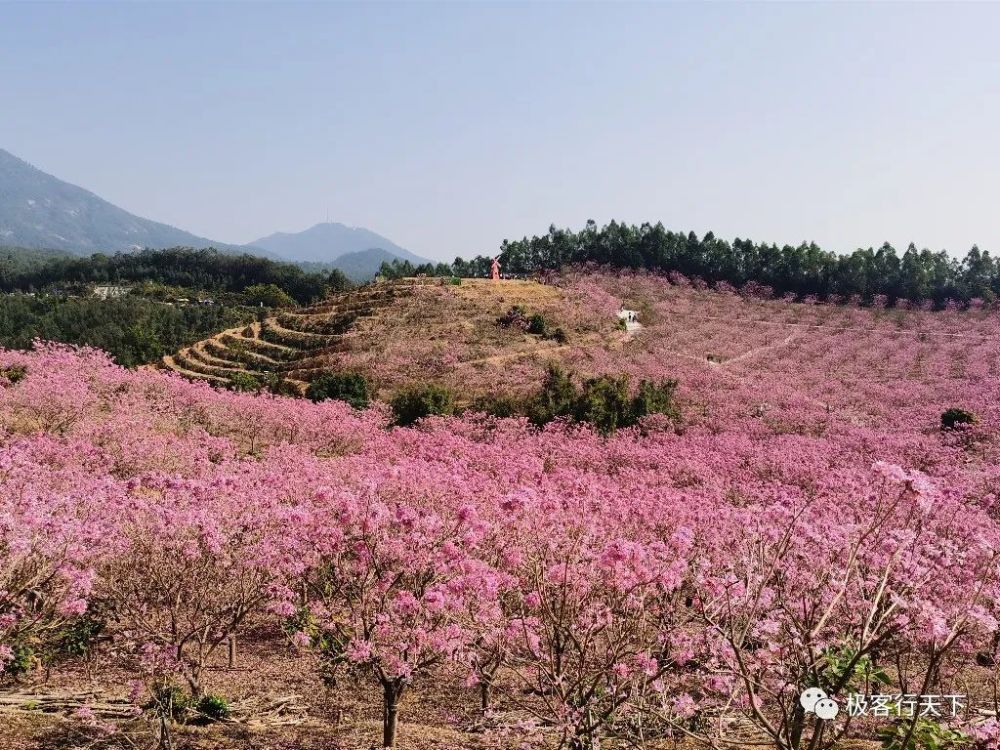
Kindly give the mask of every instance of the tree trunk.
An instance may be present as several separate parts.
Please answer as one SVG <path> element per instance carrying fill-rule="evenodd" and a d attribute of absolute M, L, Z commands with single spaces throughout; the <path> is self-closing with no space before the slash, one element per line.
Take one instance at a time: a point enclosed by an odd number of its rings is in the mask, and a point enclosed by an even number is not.
<path fill-rule="evenodd" d="M 400 691 L 396 686 L 391 683 L 384 683 L 383 716 L 383 748 L 389 748 L 394 747 L 396 735 L 398 719 L 398 703 L 400 695 Z"/>
<path fill-rule="evenodd" d="M 581 727 L 577 727 L 574 734 L 569 743 L 570 750 L 600 750 L 601 746 L 600 733 L 594 723 L 592 713 L 589 708 L 586 713 L 586 725 Z"/>
<path fill-rule="evenodd" d="M 799 748 L 807 719 L 805 712 L 797 698 L 795 698 L 793 707 L 790 724 L 788 731 L 789 747 L 795 749 Z"/>
<path fill-rule="evenodd" d="M 160 720 L 160 733 L 158 746 L 159 750 L 173 750 L 173 746 L 169 728 L 167 716 L 161 713 Z"/>
<path fill-rule="evenodd" d="M 200 673 L 201 671 L 199 666 L 193 666 L 186 678 L 193 699 L 199 699 L 202 695 L 202 688 L 200 678 Z"/>
<path fill-rule="evenodd" d="M 237 649 L 236 637 L 235 635 L 231 635 L 228 640 L 228 669 L 236 669 Z"/>
<path fill-rule="evenodd" d="M 942 657 L 949 644 L 947 644 L 937 654 L 932 646 L 929 662 L 920 692 L 921 695 L 926 694 L 932 683 Z M 915 712 L 913 718 L 909 721 L 906 733 L 903 740 L 899 746 L 904 748 L 908 747 L 921 717 Z"/>
<path fill-rule="evenodd" d="M 489 679 L 483 679 L 480 683 L 480 687 L 481 709 L 484 714 L 490 709 L 490 694 L 491 688 Z"/>

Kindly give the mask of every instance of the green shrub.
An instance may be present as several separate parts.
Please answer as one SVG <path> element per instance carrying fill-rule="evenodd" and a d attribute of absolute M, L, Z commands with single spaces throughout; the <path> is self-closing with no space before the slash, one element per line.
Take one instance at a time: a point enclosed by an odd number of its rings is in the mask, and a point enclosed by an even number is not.
<path fill-rule="evenodd" d="M 444 387 L 434 384 L 428 384 L 420 386 L 412 386 L 397 393 L 390 402 L 395 418 L 395 424 L 402 426 L 408 426 L 427 416 L 434 415 L 450 415 L 454 413 L 454 400 L 451 391 Z"/>
<path fill-rule="evenodd" d="M 368 406 L 372 398 L 373 390 L 367 378 L 361 373 L 326 373 L 313 380 L 306 389 L 306 396 L 313 401 L 332 399 L 345 401 L 355 409 L 362 409 Z"/>
<path fill-rule="evenodd" d="M 0 368 L 0 378 L 7 380 L 10 384 L 15 385 L 25 378 L 27 374 L 27 368 L 22 365 L 14 365 L 4 368 Z"/>
<path fill-rule="evenodd" d="M 528 320 L 527 332 L 534 335 L 547 336 L 548 332 L 547 324 L 545 319 L 540 313 L 534 313 Z"/>
<path fill-rule="evenodd" d="M 906 719 L 895 722 L 879 730 L 878 734 L 883 750 L 947 750 L 973 745 L 972 738 L 931 718 L 918 717 L 910 730 L 913 720 Z"/>
<path fill-rule="evenodd" d="M 264 383 L 256 376 L 248 373 L 236 372 L 228 376 L 229 388 L 236 391 L 249 392 L 258 392 L 263 389 Z"/>
<path fill-rule="evenodd" d="M 515 327 L 523 330 L 527 330 L 529 324 L 527 311 L 520 305 L 514 305 L 496 321 L 498 326 L 504 328 Z"/>
<path fill-rule="evenodd" d="M 676 380 L 651 381 L 641 380 L 634 396 L 630 394 L 630 377 L 626 374 L 617 376 L 605 375 L 588 379 L 579 387 L 570 375 L 557 365 L 553 364 L 548 367 L 542 386 L 535 395 L 524 399 L 503 395 L 481 396 L 473 401 L 470 410 L 501 418 L 517 416 L 525 416 L 535 425 L 540 427 L 559 418 L 568 418 L 577 422 L 590 424 L 600 434 L 609 435 L 618 429 L 638 425 L 644 417 L 660 413 L 675 421 L 681 417 L 675 398 L 678 384 Z"/>
<path fill-rule="evenodd" d="M 462 284 L 462 278 L 455 276 L 451 276 L 448 281 L 449 284 L 457 286 Z"/>
<path fill-rule="evenodd" d="M 497 418 L 505 418 L 517 416 L 523 414 L 523 406 L 516 398 L 504 395 L 490 395 L 488 396 L 482 396 L 474 400 L 470 408 L 471 411 L 484 413 Z"/>
<path fill-rule="evenodd" d="M 300 395 L 298 388 L 295 384 L 283 377 L 280 377 L 268 383 L 268 390 L 277 395 L 296 397 Z"/>
<path fill-rule="evenodd" d="M 88 615 L 84 615 L 71 621 L 57 634 L 54 645 L 57 654 L 72 656 L 86 656 L 90 654 L 105 627 L 105 620 Z"/>
<path fill-rule="evenodd" d="M 968 425 L 975 424 L 977 420 L 974 414 L 966 410 L 959 408 L 950 408 L 941 414 L 940 425 L 942 430 L 950 430 L 954 429 L 959 425 Z"/>
<path fill-rule="evenodd" d="M 629 397 L 629 379 L 627 375 L 616 377 L 605 375 L 585 381 L 582 392 L 576 399 L 573 416 L 577 421 L 591 423 L 600 434 L 607 435 L 618 429 L 636 423 L 632 410 L 632 401 Z"/>
<path fill-rule="evenodd" d="M 147 710 L 153 710 L 156 714 L 180 723 L 202 724 L 229 719 L 232 713 L 229 702 L 223 696 L 208 694 L 198 697 L 193 696 L 180 687 L 169 684 L 160 684 L 152 689 L 151 699 L 142 707 Z"/>
<path fill-rule="evenodd" d="M 681 415 L 675 401 L 677 381 L 667 380 L 658 383 L 642 380 L 635 396 L 630 398 L 629 375 L 613 376 L 607 375 L 588 379 L 579 390 L 570 377 L 557 366 L 551 365 L 539 393 L 527 404 L 527 415 L 533 423 L 540 426 L 560 417 L 570 417 L 577 421 L 591 424 L 600 434 L 607 435 L 620 428 L 634 426 L 644 417 L 654 414 L 663 414 L 675 419 Z"/>
<path fill-rule="evenodd" d="M 559 417 L 572 416 L 577 398 L 577 390 L 569 375 L 556 365 L 550 365 L 547 370 L 547 374 L 540 391 L 529 406 L 528 415 L 530 420 L 537 425 L 545 424 Z"/>
<path fill-rule="evenodd" d="M 565 344 L 567 341 L 567 336 L 563 328 L 557 327 L 552 333 L 550 337 L 558 343 L 561 344 Z"/>
<path fill-rule="evenodd" d="M 635 421 L 653 414 L 661 414 L 676 418 L 680 416 L 675 400 L 676 390 L 678 384 L 676 380 L 666 380 L 659 383 L 644 380 L 640 382 L 637 394 L 633 400 L 632 410 Z"/>
<path fill-rule="evenodd" d="M 13 652 L 13 656 L 4 665 L 0 671 L 0 675 L 13 678 L 19 677 L 33 670 L 37 665 L 39 661 L 33 649 L 29 646 L 25 644 L 16 643 L 11 646 Z"/>
<path fill-rule="evenodd" d="M 211 721 L 222 721 L 231 717 L 231 709 L 227 700 L 221 696 L 209 694 L 202 696 L 197 703 L 195 708 L 201 716 Z"/>

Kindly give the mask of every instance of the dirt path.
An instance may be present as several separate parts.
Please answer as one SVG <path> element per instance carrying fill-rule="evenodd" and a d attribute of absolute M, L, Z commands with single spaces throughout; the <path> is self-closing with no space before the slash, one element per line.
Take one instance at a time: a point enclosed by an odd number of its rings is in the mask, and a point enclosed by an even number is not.
<path fill-rule="evenodd" d="M 710 366 L 723 368 L 747 359 L 763 352 L 773 350 L 785 346 L 793 341 L 799 335 L 799 331 L 795 331 L 778 342 L 751 349 L 738 356 L 719 362 L 705 358 Z"/>
<path fill-rule="evenodd" d="M 620 320 L 624 321 L 625 325 L 626 334 L 630 337 L 643 328 L 642 324 L 638 320 L 638 310 L 623 309 L 619 310 L 618 317 Z"/>
<path fill-rule="evenodd" d="M 727 378 L 734 380 L 744 380 L 745 375 L 727 369 L 728 365 L 747 359 L 760 353 L 787 345 L 799 335 L 800 331 L 796 331 L 780 341 L 772 344 L 752 349 L 739 356 L 723 362 L 718 362 L 678 352 L 671 352 L 677 356 L 698 361 L 719 372 Z M 836 409 L 829 403 L 816 398 L 806 393 L 800 389 L 796 389 L 796 393 L 804 400 L 814 405 L 823 408 L 828 414 L 835 414 L 848 422 L 857 426 L 865 426 L 865 422 L 856 416 L 841 409 Z"/>

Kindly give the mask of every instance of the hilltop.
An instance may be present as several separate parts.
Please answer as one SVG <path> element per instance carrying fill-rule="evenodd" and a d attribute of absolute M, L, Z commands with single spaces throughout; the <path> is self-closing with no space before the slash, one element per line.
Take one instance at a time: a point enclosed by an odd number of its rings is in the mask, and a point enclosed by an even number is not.
<path fill-rule="evenodd" d="M 165 366 L 188 377 L 224 385 L 233 375 L 270 380 L 281 377 L 301 393 L 309 381 L 325 371 L 360 371 L 372 380 L 383 398 L 409 383 L 433 380 L 451 388 L 466 402 L 476 395 L 503 390 L 519 391 L 532 387 L 547 362 L 558 361 L 575 346 L 604 347 L 623 337 L 614 314 L 602 315 L 586 309 L 585 299 L 571 290 L 532 281 L 466 279 L 455 285 L 439 279 L 411 278 L 369 285 L 333 295 L 319 304 L 281 313 L 251 325 L 227 330 L 164 359 Z M 497 324 L 498 319 L 514 307 L 542 316 L 550 330 L 562 329 L 559 339 Z"/>

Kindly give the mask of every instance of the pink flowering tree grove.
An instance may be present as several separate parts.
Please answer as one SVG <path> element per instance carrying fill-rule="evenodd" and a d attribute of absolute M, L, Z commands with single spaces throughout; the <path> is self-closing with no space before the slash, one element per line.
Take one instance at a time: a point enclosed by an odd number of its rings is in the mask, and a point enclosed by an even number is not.
<path fill-rule="evenodd" d="M 694 603 L 702 663 L 716 685 L 689 678 L 685 687 L 703 696 L 702 710 L 733 708 L 784 750 L 834 747 L 851 728 L 850 716 L 833 730 L 813 714 L 807 715 L 797 698 L 806 687 L 821 687 L 828 695 L 845 699 L 848 690 L 864 689 L 896 672 L 899 692 L 927 694 L 940 677 L 940 667 L 947 654 L 985 642 L 996 627 L 994 609 L 1000 583 L 996 530 L 982 512 L 940 494 L 923 475 L 879 463 L 869 481 L 848 485 L 853 502 L 829 503 L 823 495 L 799 503 L 790 495 L 786 504 L 747 508 L 730 523 L 722 523 L 728 540 L 700 576 Z M 665 703 L 661 711 L 674 726 L 684 728 L 690 717 Z M 708 737 L 725 740 L 723 724 L 702 723 Z M 902 744 L 906 746 L 919 718 L 914 716 Z M 897 668 L 899 658 L 910 662 L 909 676 Z"/>
<path fill-rule="evenodd" d="M 39 344 L 33 352 L 0 352 L 0 664 L 24 652 L 51 653 L 80 618 L 99 618 L 112 645 L 100 658 L 145 677 L 142 691 L 177 683 L 195 695 L 220 689 L 221 648 L 232 637 L 273 639 L 263 651 L 303 666 L 314 663 L 273 635 L 286 626 L 300 647 L 317 649 L 331 675 L 350 674 L 373 686 L 383 707 L 383 744 L 395 744 L 400 713 L 431 677 L 450 699 L 486 711 L 480 725 L 504 734 L 526 729 L 548 746 L 649 745 L 691 738 L 721 749 L 748 742 L 788 750 L 826 750 L 847 740 L 883 741 L 891 748 L 923 747 L 943 736 L 981 750 L 996 747 L 997 603 L 1000 599 L 1000 329 L 995 311 L 863 309 L 826 302 L 801 305 L 642 274 L 564 276 L 559 319 L 582 337 L 618 336 L 613 317 L 624 298 L 644 313 L 642 330 L 612 346 L 592 346 L 572 337 L 553 354 L 582 377 L 629 372 L 635 380 L 677 378 L 680 419 L 600 436 L 584 426 L 556 422 L 538 430 L 522 420 L 465 415 L 394 429 L 383 405 L 357 412 L 344 404 L 228 392 L 153 371 L 127 371 L 96 351 Z M 853 716 L 845 710 L 850 695 L 964 693 L 970 708 L 954 718 Z M 474 346 L 437 343 L 473 389 L 541 378 L 543 362 L 487 363 Z M 840 703 L 841 715 L 825 720 L 802 709 L 797 696 L 805 687 L 819 687 Z M 973 415 L 961 428 L 941 421 L 951 408 Z"/>

